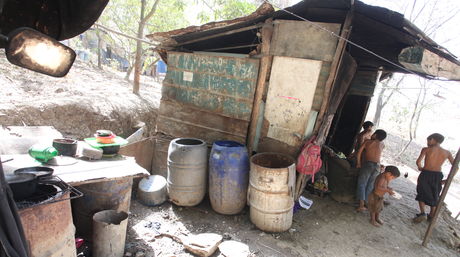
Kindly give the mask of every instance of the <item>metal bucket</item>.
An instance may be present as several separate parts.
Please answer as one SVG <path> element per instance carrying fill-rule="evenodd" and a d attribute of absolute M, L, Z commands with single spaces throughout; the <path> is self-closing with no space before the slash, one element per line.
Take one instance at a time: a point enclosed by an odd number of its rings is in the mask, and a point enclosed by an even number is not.
<path fill-rule="evenodd" d="M 139 182 L 138 186 L 137 195 L 137 199 L 143 204 L 147 206 L 155 206 L 163 204 L 167 199 L 167 184 L 166 180 L 163 176 L 157 175 L 151 175 L 148 177 L 144 178 Z"/>
<path fill-rule="evenodd" d="M 72 220 L 72 215 L 71 211 L 70 200 L 63 200 L 53 203 L 39 205 L 25 209 L 19 210 L 19 214 L 24 230 L 26 238 L 29 244 L 31 254 L 30 257 L 76 257 L 75 237 L 74 239 L 75 229 Z M 69 199 L 69 192 L 67 192 L 55 200 L 65 199 Z"/>
<path fill-rule="evenodd" d="M 125 212 L 118 212 L 114 210 L 106 210 L 95 213 L 93 217 L 93 247 L 92 256 L 97 257 L 122 257 L 124 253 L 125 244 L 126 236 L 126 232 L 128 221 L 128 214 Z"/>
<path fill-rule="evenodd" d="M 193 206 L 199 204 L 202 200 L 206 192 L 207 164 L 207 145 L 203 140 L 191 138 L 178 138 L 171 141 L 168 151 L 168 174 L 167 178 L 168 186 L 168 192 L 170 200 L 175 204 L 181 206 Z"/>
<path fill-rule="evenodd" d="M 79 190 L 85 195 L 72 201 L 72 209 L 74 220 L 78 235 L 90 241 L 92 233 L 92 217 L 97 212 L 110 209 L 120 211 L 129 212 L 132 187 L 132 178 L 126 178 L 117 180 L 87 184 L 76 187 Z"/>
<path fill-rule="evenodd" d="M 259 229 L 269 232 L 282 232 L 287 230 L 292 226 L 292 221 L 294 201 L 295 179 L 295 160 L 289 156 L 277 153 L 260 153 L 251 157 L 250 168 L 249 188 L 248 195 L 248 202 L 250 206 L 250 219 Z"/>
<path fill-rule="evenodd" d="M 247 149 L 244 145 L 233 141 L 216 141 L 213 145 L 209 160 L 209 196 L 212 208 L 218 213 L 230 215 L 239 213 L 244 207 L 245 208 L 249 173 L 249 161 Z"/>

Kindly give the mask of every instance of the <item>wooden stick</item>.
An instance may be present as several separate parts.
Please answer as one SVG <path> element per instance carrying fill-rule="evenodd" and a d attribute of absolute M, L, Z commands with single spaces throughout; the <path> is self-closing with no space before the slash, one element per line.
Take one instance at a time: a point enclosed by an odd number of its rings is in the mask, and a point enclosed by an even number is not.
<path fill-rule="evenodd" d="M 144 39 L 142 39 L 125 34 L 118 31 L 116 31 L 100 24 L 95 23 L 94 26 L 98 27 L 102 30 L 104 30 L 130 39 L 143 42 L 144 43 L 155 46 L 159 45 L 157 43 L 153 43 Z"/>
<path fill-rule="evenodd" d="M 337 77 L 338 72 L 345 49 L 346 41 L 340 38 L 335 52 L 331 66 L 331 70 L 325 85 L 324 93 L 322 102 L 319 114 L 315 125 L 314 134 L 318 134 L 317 141 L 318 144 L 322 145 L 324 141 L 326 134 L 319 134 L 318 133 L 325 120 L 324 117 L 326 113 L 327 107 L 329 103 L 329 99 L 332 87 Z M 350 34 L 351 27 L 354 13 L 353 10 L 353 1 L 352 6 L 345 19 L 342 31 L 340 36 L 343 38 L 348 38 Z M 296 190 L 295 195 L 295 200 L 297 201 L 305 188 L 306 182 L 311 177 L 301 173 L 297 179 L 296 187 L 299 186 Z"/>
<path fill-rule="evenodd" d="M 248 45 L 241 45 L 229 47 L 215 48 L 209 49 L 205 49 L 202 51 L 210 51 L 227 50 L 232 49 L 247 48 L 257 46 L 260 44 L 250 44 Z"/>
<path fill-rule="evenodd" d="M 436 223 L 439 216 L 442 211 L 444 200 L 455 175 L 458 170 L 458 167 L 460 159 L 460 147 L 458 150 L 450 171 L 449 175 L 445 184 L 442 191 L 434 216 L 431 221 L 425 235 L 422 245 L 426 247 Z"/>
<path fill-rule="evenodd" d="M 255 141 L 257 125 L 260 112 L 260 108 L 267 85 L 266 80 L 270 73 L 270 68 L 272 60 L 272 56 L 270 56 L 270 45 L 273 33 L 273 29 L 272 18 L 266 20 L 265 24 L 262 28 L 261 35 L 262 40 L 261 51 L 262 56 L 260 61 L 259 74 L 256 86 L 254 99 L 251 116 L 248 132 L 247 141 L 247 145 L 249 154 L 252 154 L 253 149 L 253 145 Z"/>
<path fill-rule="evenodd" d="M 201 41 L 219 37 L 224 36 L 231 35 L 237 33 L 255 29 L 259 28 L 265 25 L 263 24 L 265 23 L 259 23 L 254 25 L 237 29 L 215 34 L 209 36 L 201 37 L 200 38 L 187 41 L 174 45 L 174 47 L 176 47 L 186 45 L 193 43 L 199 42 Z"/>

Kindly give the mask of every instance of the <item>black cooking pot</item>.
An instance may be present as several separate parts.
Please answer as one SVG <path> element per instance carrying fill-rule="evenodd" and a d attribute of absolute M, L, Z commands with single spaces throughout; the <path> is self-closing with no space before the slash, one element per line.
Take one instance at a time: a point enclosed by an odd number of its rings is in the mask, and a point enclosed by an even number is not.
<path fill-rule="evenodd" d="M 37 166 L 35 167 L 29 167 L 18 169 L 14 171 L 14 174 L 32 174 L 36 175 L 39 179 L 42 179 L 44 177 L 50 176 L 53 174 L 54 170 L 54 169 L 47 167 Z"/>
<path fill-rule="evenodd" d="M 103 150 L 103 155 L 114 155 L 118 153 L 120 149 L 120 145 L 114 145 L 110 146 L 105 146 L 100 148 Z"/>
<path fill-rule="evenodd" d="M 38 177 L 36 175 L 28 173 L 21 173 L 19 174 L 11 174 L 5 175 L 5 178 L 11 189 L 13 193 L 13 197 L 15 201 L 20 201 L 25 199 L 29 197 L 35 193 L 37 186 L 38 181 Z"/>
<path fill-rule="evenodd" d="M 54 139 L 52 145 L 59 153 L 59 155 L 70 156 L 74 156 L 76 155 L 77 147 L 77 140 L 69 139 Z"/>

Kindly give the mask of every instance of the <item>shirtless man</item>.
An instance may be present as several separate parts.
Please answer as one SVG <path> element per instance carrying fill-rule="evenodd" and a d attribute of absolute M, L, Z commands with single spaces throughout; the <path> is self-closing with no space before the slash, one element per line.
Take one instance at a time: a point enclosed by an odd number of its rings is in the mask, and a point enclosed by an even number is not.
<path fill-rule="evenodd" d="M 423 148 L 416 162 L 419 171 L 421 171 L 417 181 L 417 195 L 415 199 L 419 202 L 420 212 L 414 219 L 414 222 L 418 223 L 427 219 L 427 215 L 425 213 L 425 205 L 431 206 L 428 218 L 430 221 L 435 212 L 442 186 L 445 181 L 442 180 L 443 174 L 441 171 L 441 167 L 446 160 L 448 159 L 452 165 L 454 160 L 450 152 L 439 146 L 445 140 L 443 135 L 435 133 L 427 137 L 427 147 Z M 422 167 L 422 161 L 424 158 L 424 164 Z"/>
<path fill-rule="evenodd" d="M 384 171 L 382 174 L 378 175 L 375 181 L 374 189 L 368 197 L 368 206 L 370 214 L 370 223 L 373 225 L 378 227 L 384 223 L 379 219 L 379 215 L 383 208 L 383 198 L 386 192 L 390 194 L 390 195 L 394 195 L 394 191 L 388 186 L 390 181 L 400 176 L 400 172 L 398 168 L 394 166 L 386 166 Z"/>
<path fill-rule="evenodd" d="M 369 194 L 370 194 L 374 187 L 375 178 L 379 175 L 380 171 L 380 161 L 382 152 L 385 146 L 382 141 L 386 138 L 387 134 L 384 130 L 379 130 L 375 131 L 370 140 L 365 141 L 358 151 L 357 156 L 357 168 L 360 168 L 358 179 L 357 193 L 357 197 L 359 201 L 359 206 L 357 211 L 362 211 L 366 210 L 365 203 Z M 362 159 L 364 161 L 362 164 Z"/>

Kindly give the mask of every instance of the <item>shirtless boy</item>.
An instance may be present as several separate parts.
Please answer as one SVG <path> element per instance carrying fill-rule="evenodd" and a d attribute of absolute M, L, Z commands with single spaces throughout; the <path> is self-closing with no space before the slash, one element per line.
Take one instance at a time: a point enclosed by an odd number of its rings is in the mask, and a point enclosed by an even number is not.
<path fill-rule="evenodd" d="M 370 140 L 365 141 L 358 151 L 357 156 L 357 168 L 360 168 L 358 179 L 357 193 L 357 197 L 359 201 L 359 206 L 357 211 L 362 211 L 366 210 L 365 203 L 367 201 L 367 197 L 371 192 L 373 190 L 375 179 L 380 173 L 380 161 L 382 152 L 384 148 L 384 145 L 382 141 L 386 138 L 387 134 L 384 130 L 379 129 L 375 131 Z M 362 164 L 362 159 L 364 161 Z"/>
<path fill-rule="evenodd" d="M 433 216 L 437 206 L 440 193 L 442 188 L 443 179 L 443 174 L 441 171 L 441 167 L 446 160 L 448 159 L 452 165 L 454 160 L 450 152 L 439 146 L 445 140 L 443 135 L 435 133 L 427 137 L 427 147 L 423 148 L 416 162 L 419 171 L 421 171 L 417 181 L 417 195 L 415 199 L 419 202 L 420 212 L 414 219 L 414 222 L 418 223 L 427 219 L 427 215 L 425 213 L 425 205 L 431 206 L 428 218 L 429 221 Z M 422 167 L 422 160 L 424 160 L 424 164 Z"/>
<path fill-rule="evenodd" d="M 386 167 L 383 173 L 377 176 L 374 186 L 374 190 L 370 194 L 368 197 L 368 206 L 370 214 L 370 223 L 373 225 L 378 227 L 384 223 L 379 219 L 379 215 L 383 208 L 383 201 L 385 193 L 389 193 L 390 195 L 394 195 L 394 191 L 388 186 L 390 181 L 400 176 L 400 172 L 398 168 L 394 166 L 386 166 Z"/>
<path fill-rule="evenodd" d="M 363 131 L 358 134 L 356 143 L 354 149 L 354 151 L 349 155 L 349 159 L 355 160 L 354 159 L 359 149 L 364 142 L 365 141 L 371 139 L 373 128 L 374 124 L 370 121 L 367 121 L 363 123 L 362 128 L 363 126 Z"/>

